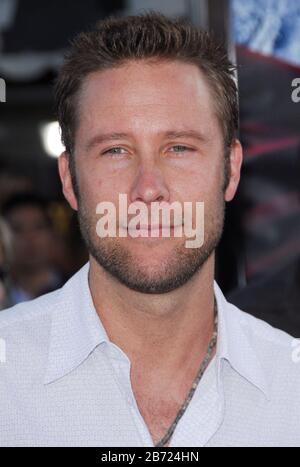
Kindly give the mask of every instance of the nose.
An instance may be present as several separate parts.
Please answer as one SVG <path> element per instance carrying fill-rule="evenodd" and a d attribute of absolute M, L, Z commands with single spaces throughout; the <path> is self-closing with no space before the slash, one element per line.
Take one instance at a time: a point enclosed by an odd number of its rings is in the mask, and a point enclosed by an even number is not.
<path fill-rule="evenodd" d="M 130 202 L 140 201 L 148 204 L 155 201 L 160 202 L 164 201 L 168 202 L 170 197 L 169 194 L 169 190 L 160 168 L 156 166 L 153 165 L 145 167 L 145 166 L 139 168 L 138 172 L 133 184 L 130 195 Z"/>

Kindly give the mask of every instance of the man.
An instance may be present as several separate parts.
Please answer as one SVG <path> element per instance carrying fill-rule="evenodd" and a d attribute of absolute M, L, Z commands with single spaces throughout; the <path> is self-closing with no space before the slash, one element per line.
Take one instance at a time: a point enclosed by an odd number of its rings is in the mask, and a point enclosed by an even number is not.
<path fill-rule="evenodd" d="M 62 275 L 54 265 L 50 254 L 56 238 L 53 231 L 51 220 L 48 214 L 46 202 L 36 194 L 23 192 L 16 194 L 7 200 L 2 207 L 2 213 L 12 232 L 12 245 L 13 253 L 10 266 L 9 295 L 9 300 L 12 305 L 35 298 L 42 294 L 56 289 L 63 284 Z"/>
<path fill-rule="evenodd" d="M 297 349 L 291 337 L 229 304 L 214 280 L 214 252 L 222 232 L 225 203 L 233 198 L 239 182 L 243 150 L 235 135 L 238 119 L 236 90 L 232 67 L 223 50 L 205 34 L 180 21 L 172 21 L 158 14 L 151 13 L 136 17 L 112 18 L 99 23 L 95 30 L 79 35 L 74 42 L 56 83 L 57 109 L 66 150 L 59 159 L 59 169 L 65 197 L 78 213 L 81 229 L 90 253 L 90 261 L 59 290 L 27 304 L 2 312 L 0 332 L 6 343 L 7 361 L 1 367 L 0 390 L 1 412 L 0 431 L 2 445 L 109 446 L 270 446 L 300 444 L 300 406 L 297 388 L 300 382 Z M 175 202 L 193 204 L 192 220 L 199 230 L 204 225 L 204 241 L 197 248 L 186 247 L 187 233 L 175 237 L 180 227 L 188 225 L 190 218 L 183 216 L 182 224 L 177 222 L 141 223 L 132 236 L 134 207 L 168 206 Z M 107 216 L 106 237 L 100 217 L 104 201 L 115 206 L 117 229 L 113 227 L 113 211 Z M 119 203 L 119 194 L 126 195 L 131 207 L 126 216 Z M 204 224 L 197 222 L 197 202 L 204 204 Z M 162 235 L 169 226 L 170 236 Z"/>

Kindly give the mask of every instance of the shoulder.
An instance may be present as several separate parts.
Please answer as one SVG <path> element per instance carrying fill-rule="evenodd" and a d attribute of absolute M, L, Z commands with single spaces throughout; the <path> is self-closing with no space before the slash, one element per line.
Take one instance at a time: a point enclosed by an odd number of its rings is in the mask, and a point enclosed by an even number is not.
<path fill-rule="evenodd" d="M 289 383 L 294 384 L 295 380 L 300 383 L 300 339 L 297 339 L 283 331 L 272 326 L 266 322 L 251 315 L 241 310 L 232 304 L 228 304 L 228 312 L 232 314 L 235 320 L 237 320 L 244 335 L 254 352 L 259 362 L 272 385 L 278 384 L 282 386 L 283 380 L 287 386 Z"/>
<path fill-rule="evenodd" d="M 0 334 L 11 331 L 15 332 L 16 329 L 25 329 L 33 325 L 39 328 L 44 326 L 51 319 L 52 315 L 55 311 L 65 307 L 67 303 L 71 300 L 74 302 L 81 296 L 81 282 L 88 269 L 88 265 L 86 265 L 75 273 L 62 287 L 43 295 L 35 299 L 18 304 L 4 310 L 0 311 Z M 78 297 L 73 296 L 78 293 Z"/>
<path fill-rule="evenodd" d="M 5 360 L 11 365 L 6 365 L 7 369 L 20 366 L 21 361 L 24 366 L 24 357 L 28 363 L 29 360 L 36 361 L 37 358 L 46 358 L 48 350 L 49 339 L 51 330 L 51 320 L 53 312 L 59 305 L 61 288 L 55 291 L 44 295 L 36 299 L 16 305 L 5 310 L 0 311 L 0 340 L 2 347 L 5 347 Z"/>
<path fill-rule="evenodd" d="M 250 338 L 254 339 L 255 343 L 259 344 L 260 343 L 280 348 L 290 347 L 291 343 L 294 339 L 294 338 L 286 332 L 272 326 L 265 321 L 254 316 L 248 313 L 243 311 L 234 305 L 229 302 L 229 312 L 234 315 Z"/>
<path fill-rule="evenodd" d="M 19 304 L 0 312 L 0 390 L 8 386 L 24 388 L 32 386 L 33 381 L 41 382 L 48 366 L 51 347 L 57 345 L 55 338 L 59 335 L 61 339 L 60 355 L 63 356 L 65 351 L 65 337 L 67 332 L 71 333 L 81 325 L 80 313 L 84 305 L 80 305 L 85 285 L 84 279 L 87 267 L 79 271 L 68 280 L 64 286 L 52 292 L 46 294 L 34 300 Z M 75 321 L 75 325 L 71 324 Z"/>
<path fill-rule="evenodd" d="M 29 325 L 33 322 L 40 322 L 41 324 L 46 321 L 57 303 L 58 298 L 61 288 L 32 300 L 21 303 L 0 311 L 0 332 L 8 332 L 12 329 L 16 330 L 16 328 Z"/>
<path fill-rule="evenodd" d="M 60 288 L 58 290 L 47 294 L 33 300 L 19 304 L 5 310 L 0 311 L 0 393 L 4 400 L 8 397 L 7 388 L 15 388 L 15 391 L 23 391 L 27 392 L 32 385 L 34 381 L 41 381 L 48 361 L 49 347 L 51 332 L 52 314 L 58 307 L 60 292 Z"/>

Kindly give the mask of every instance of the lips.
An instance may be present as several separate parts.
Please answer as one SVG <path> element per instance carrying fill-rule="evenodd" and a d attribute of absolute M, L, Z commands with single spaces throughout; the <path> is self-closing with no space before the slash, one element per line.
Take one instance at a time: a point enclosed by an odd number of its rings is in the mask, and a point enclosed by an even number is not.
<path fill-rule="evenodd" d="M 143 224 L 139 226 L 139 230 L 159 230 L 163 229 L 174 228 L 174 226 L 172 225 L 161 225 L 163 224 L 155 225 L 147 224 L 143 225 Z"/>
<path fill-rule="evenodd" d="M 148 237 L 170 237 L 174 232 L 177 229 L 182 226 L 166 225 L 161 225 L 163 224 L 155 225 L 150 225 L 152 224 L 146 225 L 143 224 L 133 229 L 128 228 L 128 232 L 130 236 L 133 232 L 135 237 L 141 236 Z"/>

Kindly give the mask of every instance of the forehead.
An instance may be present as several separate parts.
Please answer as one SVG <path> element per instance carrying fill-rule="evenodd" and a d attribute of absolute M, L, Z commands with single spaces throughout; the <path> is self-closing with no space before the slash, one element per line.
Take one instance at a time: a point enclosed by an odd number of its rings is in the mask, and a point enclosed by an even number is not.
<path fill-rule="evenodd" d="M 79 96 L 79 122 L 90 127 L 100 123 L 108 126 L 111 121 L 121 123 L 125 121 L 129 124 L 135 120 L 143 125 L 148 122 L 160 126 L 167 120 L 176 125 L 185 121 L 188 126 L 190 123 L 211 125 L 216 123 L 216 116 L 214 110 L 212 93 L 204 75 L 196 65 L 183 63 L 178 61 L 158 62 L 135 61 L 127 63 L 117 68 L 92 73 L 85 78 Z"/>

